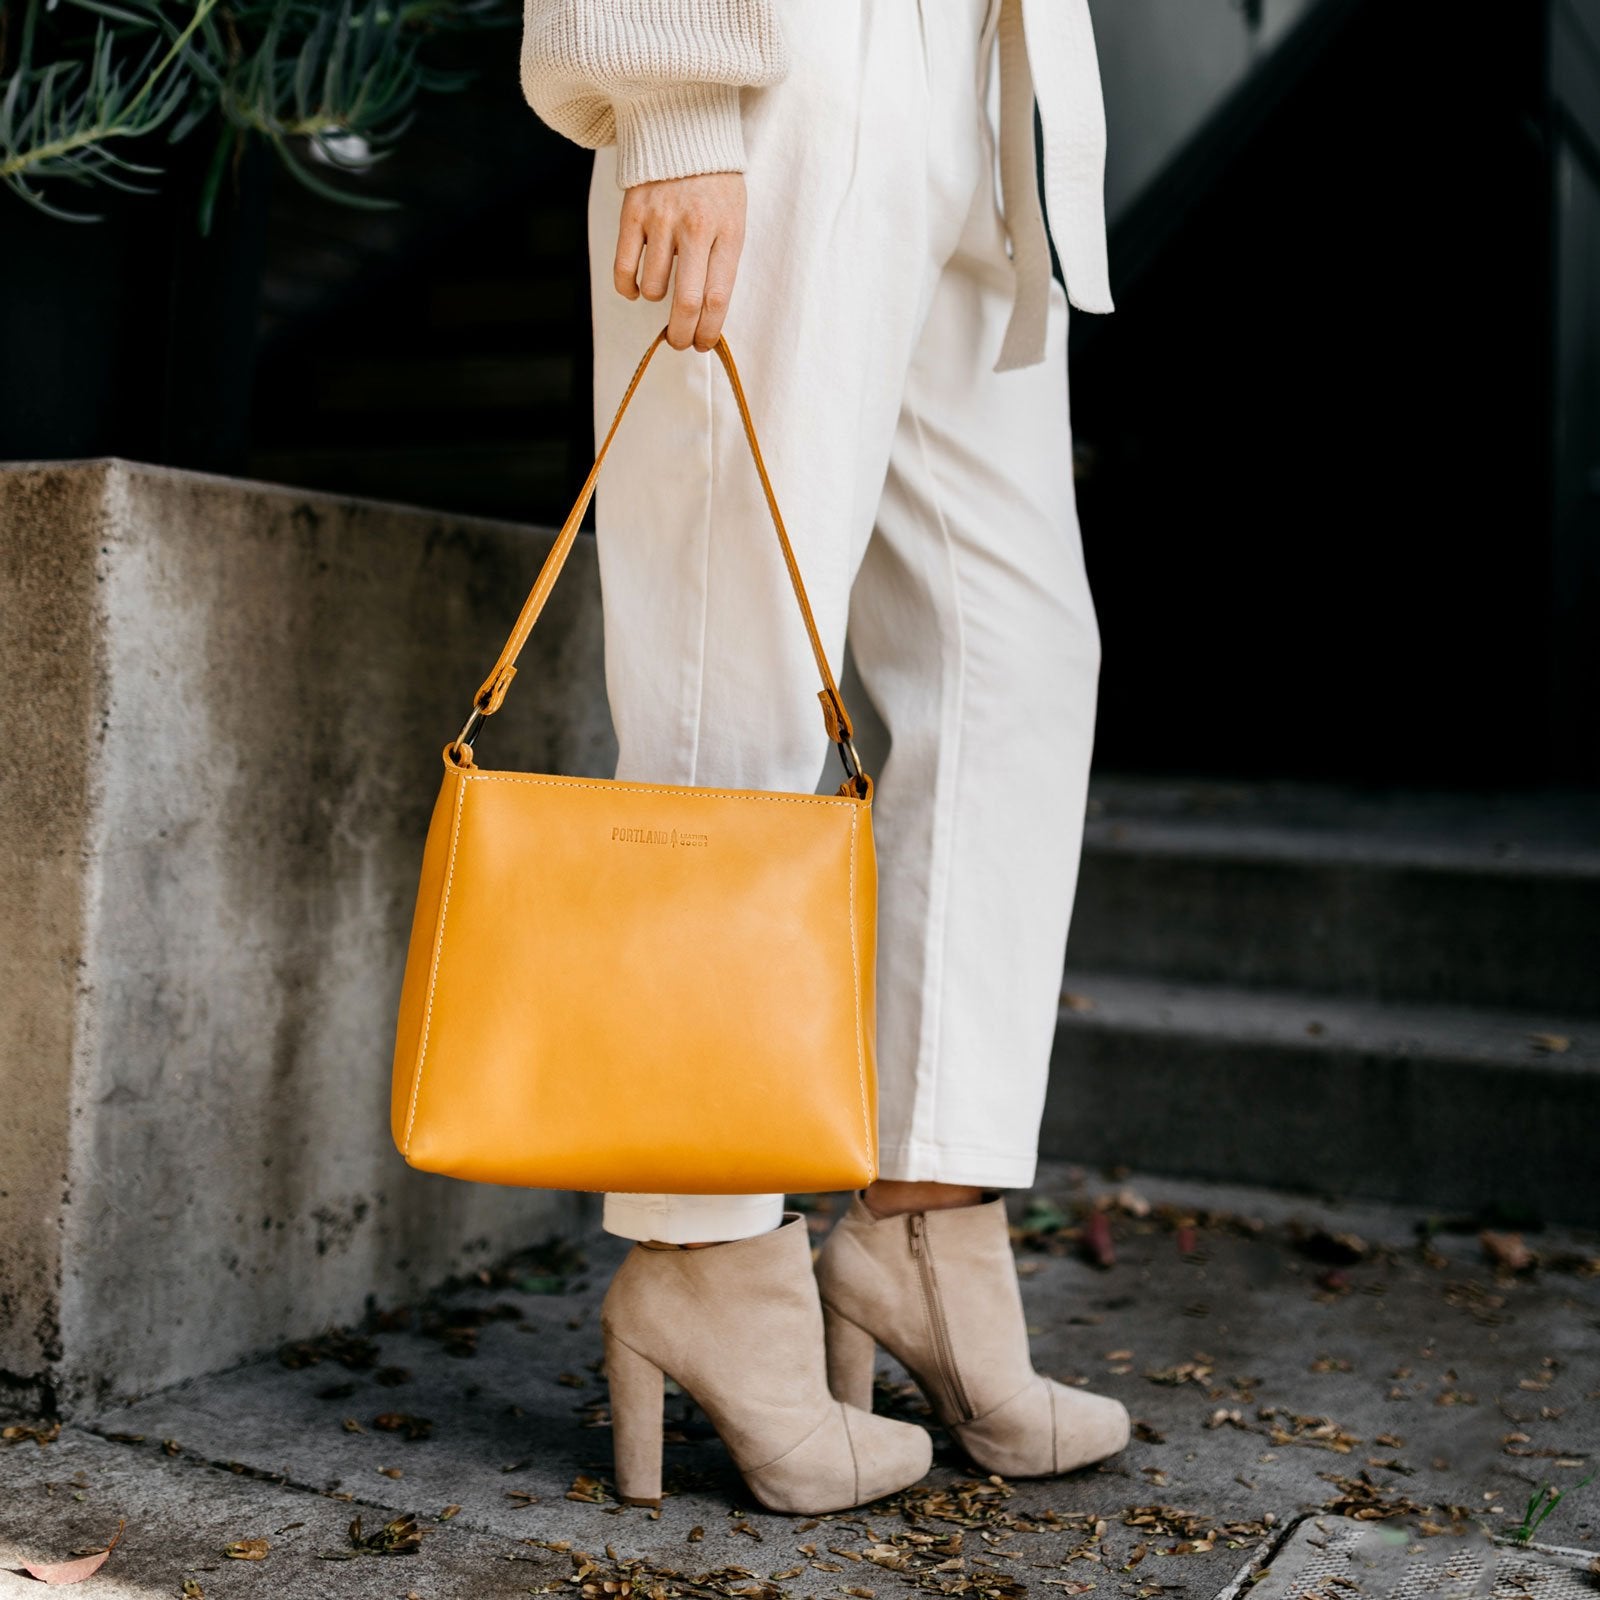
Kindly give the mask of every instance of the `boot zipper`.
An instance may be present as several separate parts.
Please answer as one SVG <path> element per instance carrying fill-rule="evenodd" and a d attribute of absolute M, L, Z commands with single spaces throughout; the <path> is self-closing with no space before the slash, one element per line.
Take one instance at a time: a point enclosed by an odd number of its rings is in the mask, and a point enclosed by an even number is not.
<path fill-rule="evenodd" d="M 944 1384 L 957 1422 L 971 1421 L 974 1415 L 961 1380 L 951 1345 L 950 1337 L 933 1265 L 924 1231 L 924 1215 L 912 1212 L 907 1218 L 910 1252 L 917 1264 L 925 1303 L 929 1314 L 940 1378 Z"/>

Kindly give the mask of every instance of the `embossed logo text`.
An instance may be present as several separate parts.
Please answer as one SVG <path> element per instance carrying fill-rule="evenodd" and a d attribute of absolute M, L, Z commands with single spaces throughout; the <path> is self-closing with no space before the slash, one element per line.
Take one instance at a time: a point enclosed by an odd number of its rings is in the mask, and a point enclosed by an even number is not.
<path fill-rule="evenodd" d="M 702 832 L 687 832 L 676 829 L 659 829 L 621 826 L 613 826 L 611 836 L 612 842 L 659 845 L 671 847 L 703 848 L 709 845 L 709 836 Z"/>

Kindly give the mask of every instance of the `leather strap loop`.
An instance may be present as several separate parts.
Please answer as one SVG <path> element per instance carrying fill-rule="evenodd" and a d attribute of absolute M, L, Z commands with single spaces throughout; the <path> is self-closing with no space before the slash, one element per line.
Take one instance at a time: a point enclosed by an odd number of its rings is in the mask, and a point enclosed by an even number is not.
<path fill-rule="evenodd" d="M 582 489 L 539 572 L 498 660 L 473 699 L 477 717 L 487 717 L 499 709 L 516 670 L 516 661 L 560 573 L 596 487 L 600 470 L 623 416 L 656 350 L 666 339 L 667 329 L 663 327 L 642 357 L 628 385 Z M 758 443 L 749 408 L 728 343 L 720 336 L 714 348 L 730 382 L 750 449 L 824 687 L 819 693 L 828 737 L 843 750 L 853 738 L 853 724 L 826 657 L 800 573 Z M 870 794 L 871 782 L 863 772 L 861 789 Z"/>

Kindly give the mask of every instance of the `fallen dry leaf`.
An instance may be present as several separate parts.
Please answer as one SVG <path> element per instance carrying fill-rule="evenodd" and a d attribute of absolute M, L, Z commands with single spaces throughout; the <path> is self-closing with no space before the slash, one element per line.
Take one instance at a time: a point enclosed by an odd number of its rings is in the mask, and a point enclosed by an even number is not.
<path fill-rule="evenodd" d="M 1328 1373 L 1332 1372 L 1347 1373 L 1353 1370 L 1353 1363 L 1348 1358 L 1320 1355 L 1308 1366 L 1308 1371 L 1315 1373 Z"/>
<path fill-rule="evenodd" d="M 30 1438 L 42 1448 L 55 1441 L 61 1430 L 61 1422 L 57 1420 L 51 1423 L 23 1424 L 12 1424 L 0 1429 L 0 1443 L 14 1444 Z"/>
<path fill-rule="evenodd" d="M 1323 1471 L 1318 1476 L 1335 1485 L 1341 1492 L 1319 1508 L 1334 1514 L 1365 1521 L 1425 1515 L 1429 1508 L 1381 1486 L 1364 1469 L 1354 1478 Z"/>
<path fill-rule="evenodd" d="M 1187 1382 L 1193 1382 L 1205 1387 L 1215 1369 L 1209 1356 L 1198 1354 L 1195 1360 L 1164 1369 L 1148 1370 L 1144 1374 L 1147 1379 L 1158 1384 L 1174 1386 Z"/>
<path fill-rule="evenodd" d="M 1084 1224 L 1081 1243 L 1084 1256 L 1094 1265 L 1104 1268 L 1114 1266 L 1116 1257 L 1109 1220 L 1105 1212 L 1097 1210 L 1090 1213 Z"/>
<path fill-rule="evenodd" d="M 424 1531 L 417 1524 L 415 1514 L 405 1513 L 388 1521 L 380 1528 L 364 1535 L 361 1518 L 357 1516 L 347 1527 L 348 1545 L 340 1550 L 318 1552 L 318 1560 L 347 1560 L 366 1555 L 387 1556 L 416 1554 L 421 1548 Z"/>
<path fill-rule="evenodd" d="M 1365 1259 L 1370 1252 L 1367 1243 L 1357 1235 L 1347 1232 L 1335 1232 L 1320 1226 L 1308 1227 L 1297 1221 L 1292 1223 L 1289 1230 L 1291 1241 L 1297 1250 L 1313 1261 L 1334 1267 L 1352 1265 Z"/>
<path fill-rule="evenodd" d="M 1479 1241 L 1485 1256 L 1493 1265 L 1514 1272 L 1524 1272 L 1536 1264 L 1537 1257 L 1527 1246 L 1520 1234 L 1485 1230 L 1479 1234 Z"/>
<path fill-rule="evenodd" d="M 119 1519 L 118 1529 L 104 1549 L 65 1562 L 53 1563 L 23 1563 L 23 1569 L 36 1579 L 51 1585 L 63 1585 L 81 1582 L 99 1570 L 121 1537 L 125 1526 L 125 1519 Z"/>
<path fill-rule="evenodd" d="M 1123 1524 L 1144 1530 L 1148 1536 L 1177 1537 L 1181 1544 L 1166 1549 L 1166 1554 L 1193 1554 L 1209 1548 L 1219 1536 L 1229 1540 L 1260 1539 L 1276 1524 L 1274 1514 L 1268 1513 L 1258 1520 L 1218 1522 L 1203 1514 L 1167 1505 L 1128 1506 L 1122 1517 Z M 1142 1553 L 1144 1546 L 1134 1547 Z"/>
<path fill-rule="evenodd" d="M 377 1346 L 370 1340 L 346 1328 L 334 1327 L 311 1339 L 289 1343 L 280 1347 L 279 1358 L 284 1366 L 295 1370 L 318 1364 L 325 1359 L 336 1361 L 351 1370 L 369 1369 L 376 1364 L 379 1352 Z"/>
<path fill-rule="evenodd" d="M 1281 1407 L 1258 1407 L 1256 1415 L 1258 1420 L 1268 1425 L 1269 1438 L 1274 1446 L 1297 1445 L 1326 1449 L 1343 1454 L 1349 1453 L 1363 1441 L 1326 1416 L 1298 1414 Z"/>
<path fill-rule="evenodd" d="M 374 1417 L 372 1426 L 385 1432 L 403 1432 L 408 1440 L 424 1439 L 431 1435 L 433 1423 L 427 1418 L 399 1412 L 386 1412 Z"/>

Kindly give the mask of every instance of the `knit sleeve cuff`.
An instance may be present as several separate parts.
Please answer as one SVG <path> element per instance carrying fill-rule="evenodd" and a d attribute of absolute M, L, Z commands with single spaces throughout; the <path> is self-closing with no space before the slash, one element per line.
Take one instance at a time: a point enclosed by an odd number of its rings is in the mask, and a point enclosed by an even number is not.
<path fill-rule="evenodd" d="M 745 170 L 745 155 L 738 85 L 694 83 L 668 86 L 627 97 L 618 96 L 614 103 L 618 147 L 617 182 L 624 189 L 646 182 L 712 172 Z"/>

